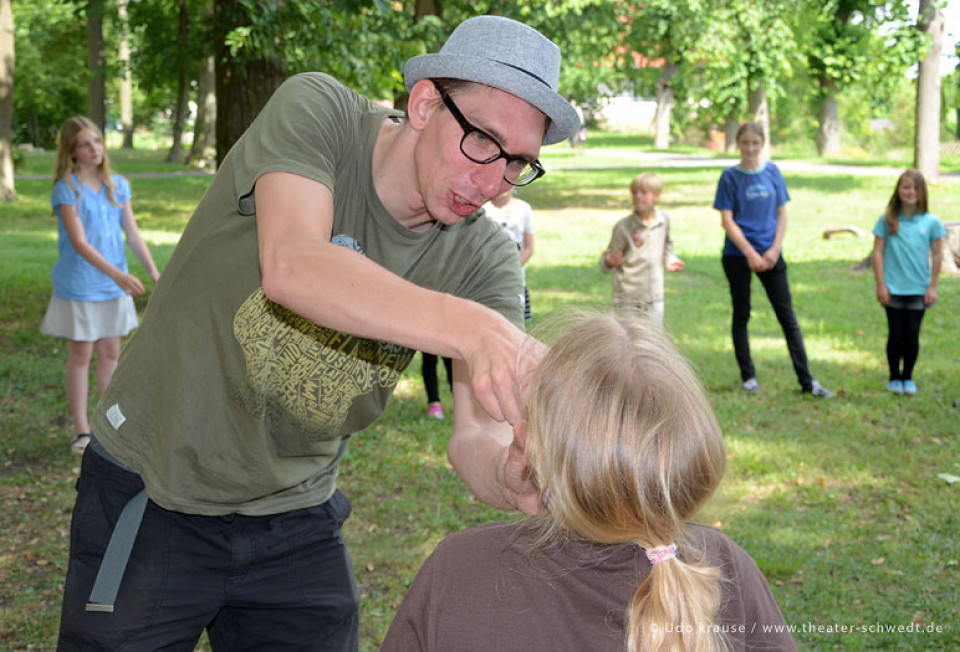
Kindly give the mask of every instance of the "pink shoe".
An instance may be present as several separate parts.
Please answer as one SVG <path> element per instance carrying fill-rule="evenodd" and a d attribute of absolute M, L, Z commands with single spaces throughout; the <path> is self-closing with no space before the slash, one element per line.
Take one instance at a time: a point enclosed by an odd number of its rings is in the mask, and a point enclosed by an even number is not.
<path fill-rule="evenodd" d="M 431 418 L 439 420 L 444 420 L 444 413 L 442 407 L 440 403 L 433 403 L 429 405 L 427 413 L 428 418 Z"/>

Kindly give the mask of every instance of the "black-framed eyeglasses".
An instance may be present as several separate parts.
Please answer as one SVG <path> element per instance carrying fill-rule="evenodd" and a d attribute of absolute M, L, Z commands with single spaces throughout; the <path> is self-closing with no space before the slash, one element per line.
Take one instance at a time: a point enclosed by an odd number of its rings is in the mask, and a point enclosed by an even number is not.
<path fill-rule="evenodd" d="M 461 152 L 471 161 L 481 164 L 490 164 L 500 159 L 505 159 L 507 163 L 504 174 L 504 179 L 509 183 L 515 186 L 525 186 L 543 176 L 546 172 L 538 160 L 512 155 L 503 150 L 498 141 L 487 133 L 471 124 L 465 117 L 448 94 L 438 88 L 442 99 L 444 103 L 464 131 L 460 144 Z"/>

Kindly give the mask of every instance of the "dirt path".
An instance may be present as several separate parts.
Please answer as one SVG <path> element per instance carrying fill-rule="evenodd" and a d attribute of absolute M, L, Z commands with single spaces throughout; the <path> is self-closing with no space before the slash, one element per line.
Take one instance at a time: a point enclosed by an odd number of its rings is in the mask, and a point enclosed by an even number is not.
<path fill-rule="evenodd" d="M 604 157 L 635 160 L 638 166 L 651 167 L 728 167 L 737 163 L 739 159 L 725 157 L 717 158 L 666 152 L 652 152 L 627 149 L 593 149 L 589 151 L 591 160 L 583 160 L 576 157 L 562 161 L 551 162 L 549 166 L 554 169 L 598 169 L 613 166 L 621 167 L 622 163 L 607 164 L 603 161 Z M 819 163 L 808 161 L 786 160 L 776 160 L 777 165 L 783 170 L 794 172 L 808 172 L 854 176 L 897 177 L 904 168 L 892 167 Z M 183 171 L 137 173 L 123 174 L 129 178 L 212 176 L 215 172 L 208 170 L 181 170 Z M 960 183 L 960 172 L 942 172 L 939 177 L 940 183 Z M 15 180 L 43 180 L 50 179 L 50 175 L 17 175 Z"/>
<path fill-rule="evenodd" d="M 737 163 L 740 159 L 724 157 L 717 158 L 666 152 L 651 152 L 622 149 L 590 150 L 591 157 L 604 156 L 620 159 L 634 159 L 640 166 L 667 167 L 728 167 Z M 794 172 L 809 172 L 855 176 L 897 177 L 904 169 L 897 167 L 852 165 L 821 163 L 793 160 L 775 160 L 776 164 L 783 170 Z M 550 167 L 557 169 L 586 169 L 606 167 L 602 161 L 593 160 L 586 163 L 574 158 L 561 162 L 553 163 Z M 960 183 L 960 172 L 940 173 L 939 179 L 940 183 Z"/>

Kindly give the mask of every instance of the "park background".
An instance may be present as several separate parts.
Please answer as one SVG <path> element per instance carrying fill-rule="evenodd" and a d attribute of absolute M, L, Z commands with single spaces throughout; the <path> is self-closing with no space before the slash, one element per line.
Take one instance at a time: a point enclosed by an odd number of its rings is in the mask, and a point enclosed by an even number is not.
<path fill-rule="evenodd" d="M 665 179 L 663 201 L 686 270 L 667 279 L 667 329 L 699 371 L 727 437 L 731 463 L 721 491 L 697 520 L 724 529 L 756 558 L 803 649 L 955 649 L 960 647 L 960 608 L 956 600 L 960 549 L 956 509 L 960 472 L 960 377 L 956 321 L 960 308 L 957 277 L 943 278 L 938 305 L 925 318 L 916 397 L 894 397 L 885 392 L 885 317 L 875 299 L 872 272 L 855 270 L 873 241 L 847 233 L 825 240 L 824 230 L 849 225 L 869 232 L 892 193 L 897 172 L 916 163 L 918 62 L 931 51 L 917 26 L 917 6 L 908 3 L 842 2 L 778 3 L 649 2 L 644 12 L 620 2 L 555 2 L 537 13 L 533 3 L 444 2 L 442 15 L 394 2 L 387 13 L 370 3 L 306 3 L 294 34 L 321 34 L 326 53 L 309 52 L 308 40 L 268 38 L 291 28 L 288 15 L 264 15 L 262 3 L 213 3 L 245 10 L 249 21 L 228 31 L 235 64 L 250 70 L 282 58 L 282 75 L 309 68 L 331 70 L 373 96 L 402 101 L 396 73 L 405 56 L 431 50 L 462 17 L 490 10 L 529 19 L 560 43 L 566 53 L 564 86 L 596 115 L 584 150 L 577 155 L 562 144 L 543 149 L 548 176 L 519 193 L 535 207 L 537 250 L 527 270 L 536 323 L 567 307 L 606 308 L 611 288 L 596 266 L 614 222 L 630 211 L 629 180 L 640 171 L 657 170 Z M 14 5 L 18 77 L 15 94 L 39 98 L 28 113 L 18 104 L 10 133 L 17 160 L 16 201 L 0 204 L 0 588 L 0 650 L 54 649 L 78 460 L 69 454 L 69 427 L 63 391 L 64 342 L 37 333 L 50 290 L 49 273 L 56 256 L 56 229 L 49 205 L 52 136 L 64 116 L 91 112 L 86 60 L 89 4 L 23 1 Z M 376 424 L 353 439 L 340 484 L 355 505 L 346 529 L 361 593 L 362 649 L 376 649 L 415 570 L 444 534 L 472 525 L 512 517 L 476 503 L 444 458 L 450 424 L 427 420 L 417 360 L 404 376 L 389 409 Z M 724 154 L 702 146 L 727 129 L 728 117 L 754 117 L 758 88 L 764 88 L 774 158 L 782 165 L 792 198 L 785 250 L 797 309 L 815 376 L 838 395 L 826 402 L 799 395 L 776 319 L 757 290 L 751 333 L 763 390 L 756 396 L 739 391 L 729 334 L 729 298 L 719 259 L 723 230 L 711 205 Z M 178 3 L 143 2 L 129 5 L 135 127 L 121 129 L 117 6 L 102 2 L 105 51 L 104 115 L 115 168 L 132 179 L 137 217 L 161 269 L 209 180 L 210 152 L 184 158 L 201 116 L 185 106 L 177 161 L 178 71 Z M 599 121 L 607 96 L 657 99 L 675 25 L 706 30 L 706 14 L 716 17 L 712 38 L 731 37 L 730 26 L 755 25 L 738 36 L 766 45 L 765 65 L 727 50 L 710 51 L 699 39 L 679 41 L 666 145 L 660 132 L 618 134 Z M 958 74 L 950 57 L 938 71 L 937 182 L 931 186 L 931 210 L 951 222 L 960 214 L 960 154 L 955 149 Z M 815 53 L 830 51 L 852 76 L 837 88 L 840 147 L 819 152 L 823 100 Z M 199 107 L 200 74 L 188 74 L 187 95 Z M 810 34 L 821 24 L 832 25 L 832 40 L 817 41 Z M 168 81 L 146 82 L 151 58 Z M 825 20 L 820 10 L 851 10 L 846 20 Z M 204 3 L 179 3 L 191 13 Z M 136 149 L 121 148 L 128 133 Z"/>

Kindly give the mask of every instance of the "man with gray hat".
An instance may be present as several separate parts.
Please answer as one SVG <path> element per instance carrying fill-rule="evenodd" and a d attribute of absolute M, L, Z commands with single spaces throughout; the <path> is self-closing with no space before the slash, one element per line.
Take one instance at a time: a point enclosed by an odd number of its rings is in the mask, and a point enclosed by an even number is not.
<path fill-rule="evenodd" d="M 454 427 L 447 452 L 453 465 L 477 497 L 496 507 L 536 512 L 539 491 L 525 480 L 522 441 L 515 441 L 511 425 L 519 418 L 518 386 L 543 347 L 523 334 L 522 291 L 516 248 L 496 224 L 477 215 L 480 205 L 510 186 L 531 183 L 544 173 L 537 158 L 541 145 L 563 141 L 578 125 L 576 114 L 558 93 L 559 48 L 534 29 L 509 19 L 485 16 L 462 22 L 438 53 L 412 58 L 404 71 L 409 100 L 406 115 L 379 106 L 320 73 L 298 75 L 284 83 L 227 157 L 196 210 L 154 291 L 138 332 L 128 344 L 93 420 L 93 439 L 83 461 L 72 525 L 70 561 L 64 593 L 59 650 L 191 648 L 205 628 L 214 649 L 356 649 L 358 595 L 348 554 L 339 533 L 351 504 L 336 488 L 337 468 L 351 437 L 378 418 L 416 349 L 454 358 Z"/>

